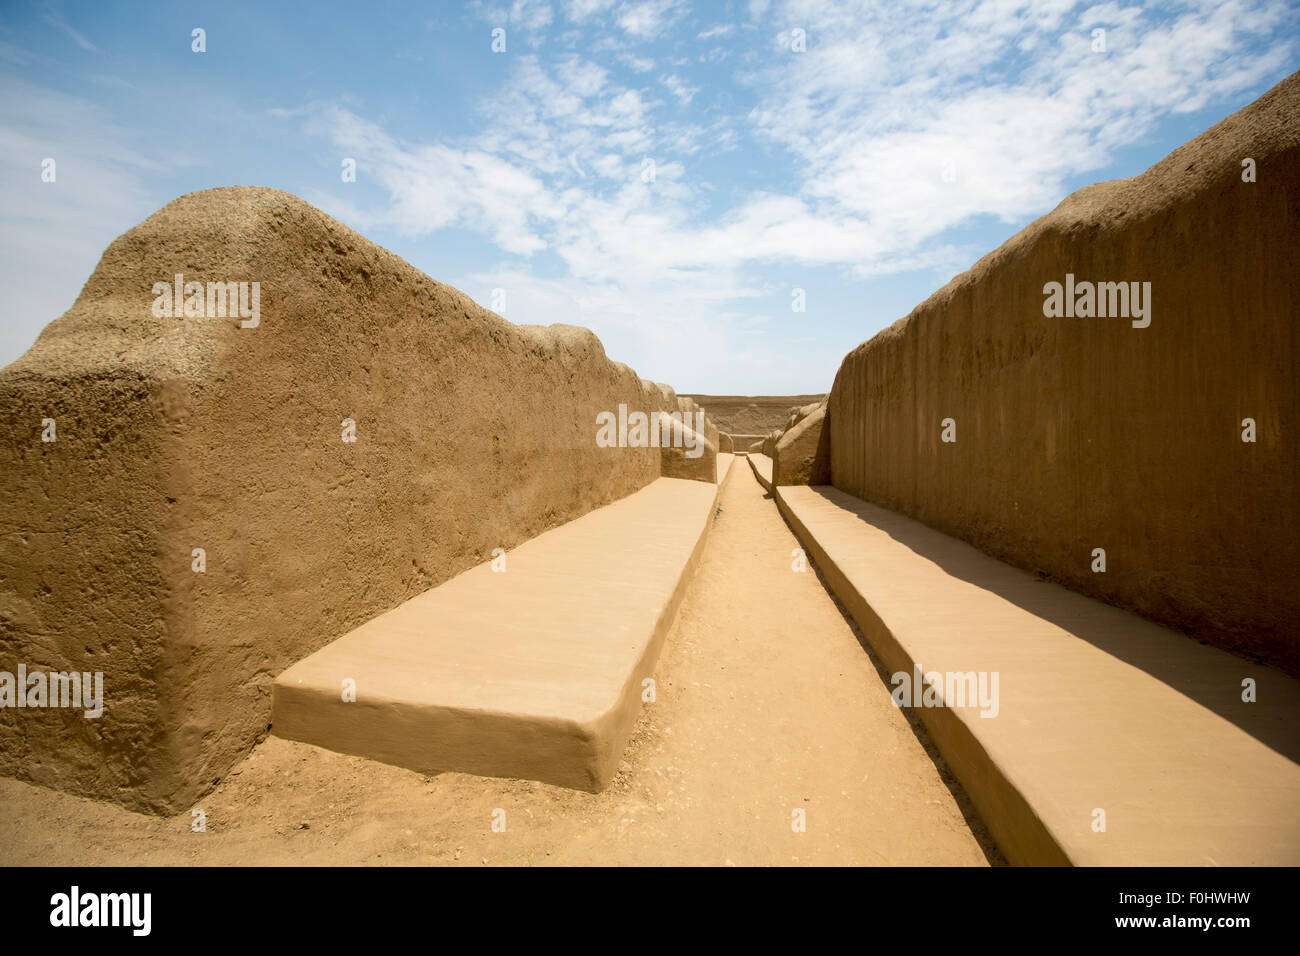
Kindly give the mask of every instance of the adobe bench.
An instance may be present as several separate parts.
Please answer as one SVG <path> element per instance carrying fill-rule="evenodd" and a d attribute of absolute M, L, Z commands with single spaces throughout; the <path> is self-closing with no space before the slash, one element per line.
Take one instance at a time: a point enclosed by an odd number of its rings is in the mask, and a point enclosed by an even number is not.
<path fill-rule="evenodd" d="M 504 555 L 504 571 L 487 561 L 373 619 L 285 670 L 273 684 L 273 734 L 420 771 L 452 771 L 529 779 L 595 792 L 610 782 L 642 703 L 642 681 L 649 676 L 706 540 L 724 473 L 720 468 L 718 484 L 661 477 L 635 493 L 531 539 Z M 346 681 L 355 688 L 355 701 L 344 701 Z"/>
<path fill-rule="evenodd" d="M 828 486 L 777 486 L 776 502 L 828 583 L 858 624 L 890 675 L 998 673 L 996 716 L 982 717 L 979 705 L 920 707 L 918 713 L 1012 864 L 1159 865 L 1297 865 L 1300 852 L 1300 682 L 1276 669 L 1250 662 L 1024 572 L 922 524 Z M 1242 700 L 1246 679 L 1255 681 L 1255 703 Z"/>

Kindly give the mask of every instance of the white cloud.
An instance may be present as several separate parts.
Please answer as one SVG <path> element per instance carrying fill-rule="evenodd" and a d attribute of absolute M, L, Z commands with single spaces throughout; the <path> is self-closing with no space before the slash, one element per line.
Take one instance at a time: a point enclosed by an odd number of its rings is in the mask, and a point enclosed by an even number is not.
<path fill-rule="evenodd" d="M 1236 57 L 1252 34 L 1276 29 L 1283 16 L 1280 3 L 1206 0 L 1175 5 L 1172 18 L 1120 3 L 1032 5 L 1024 0 L 977 0 L 933 16 L 928 5 L 855 2 L 833 5 L 791 0 L 771 16 L 774 23 L 801 24 L 808 31 L 808 53 L 775 55 L 751 77 L 761 101 L 752 118 L 765 135 L 802 161 L 802 195 L 821 208 L 859 220 L 898 251 L 918 249 L 947 230 L 983 213 L 1014 221 L 1049 208 L 1066 190 L 1066 181 L 1104 166 L 1118 149 L 1147 133 L 1161 116 L 1203 107 L 1249 88 L 1277 72 L 1295 48 L 1291 40 L 1276 40 L 1261 56 Z M 1107 53 L 1092 52 L 1092 26 L 1107 27 Z"/>
<path fill-rule="evenodd" d="M 554 12 L 547 0 L 513 0 L 508 6 L 474 0 L 469 8 L 479 19 L 495 28 L 500 27 L 508 28 L 506 49 L 510 49 L 510 44 L 522 40 L 526 45 L 535 49 L 541 47 L 546 41 L 546 31 L 554 19 Z"/>
<path fill-rule="evenodd" d="M 531 31 L 540 31 L 549 26 L 553 18 L 553 13 L 550 5 L 542 0 L 514 0 L 510 9 L 509 20 L 510 24 Z"/>
<path fill-rule="evenodd" d="M 683 384 L 709 381 L 721 354 L 731 369 L 780 370 L 795 339 L 772 310 L 788 275 L 820 268 L 851 280 L 921 269 L 954 272 L 980 253 L 952 231 L 986 216 L 1014 222 L 1046 211 L 1076 184 L 1170 116 L 1231 102 L 1288 69 L 1296 54 L 1296 15 L 1288 0 L 1172 0 L 1163 4 L 1082 0 L 751 0 L 717 23 L 674 0 L 494 0 L 471 5 L 471 16 L 510 28 L 510 56 L 497 58 L 443 130 L 396 125 L 347 98 L 254 118 L 269 155 L 294 152 L 274 136 L 290 125 L 358 160 L 365 185 L 332 198 L 306 179 L 312 199 L 358 227 L 420 237 L 451 229 L 480 233 L 500 251 L 501 262 L 438 278 L 512 290 L 509 317 L 518 321 L 576 321 L 597 329 L 615 357 L 637 357 L 638 370 Z M 149 195 L 158 158 L 133 152 L 130 143 L 157 140 L 146 115 L 128 135 L 86 101 L 8 81 L 0 111 L 0 171 L 8 182 L 34 184 L 4 192 L 1 268 L 13 315 L 33 313 L 44 323 L 64 309 L 106 243 L 159 204 Z M 148 97 L 101 66 L 81 79 L 102 96 Z M 15 70 L 32 68 L 32 51 L 0 41 L 0 61 Z M 59 161 L 59 185 L 51 191 L 39 184 L 39 160 L 46 154 Z M 88 52 L 96 46 L 52 13 L 41 20 Z M 796 26 L 807 33 L 807 51 L 793 52 L 787 40 Z M 1107 30 L 1107 52 L 1093 53 L 1091 30 Z"/>
<path fill-rule="evenodd" d="M 547 63 L 532 55 L 518 59 L 510 84 L 483 107 L 488 128 L 471 143 L 398 143 L 349 112 L 336 112 L 330 124 L 335 142 L 370 160 L 393 198 L 389 219 L 407 233 L 465 224 L 489 234 L 504 251 L 525 255 L 547 247 L 584 281 L 609 282 L 634 273 L 675 277 L 694 268 L 736 270 L 762 263 L 838 265 L 864 276 L 946 258 L 952 246 L 939 241 L 945 231 L 983 214 L 1016 220 L 1044 211 L 1061 198 L 1067 179 L 1104 165 L 1116 149 L 1144 133 L 1162 115 L 1199 106 L 1260 81 L 1288 51 L 1285 44 L 1225 71 L 1220 65 L 1240 44 L 1241 0 L 1190 7 L 1174 18 L 1147 24 L 1143 11 L 1113 3 L 1078 9 L 1064 3 L 1033 5 L 1023 0 L 974 0 L 945 18 L 918 16 L 918 9 L 863 2 L 834 5 L 792 0 L 771 15 L 774 21 L 805 24 L 811 42 L 807 53 L 783 52 L 749 74 L 759 102 L 749 119 L 752 132 L 780 146 L 797 163 L 791 180 L 743 195 L 706 220 L 696 215 L 703 183 L 692 180 L 677 158 L 734 145 L 747 134 L 734 123 L 713 129 L 674 118 L 700 90 L 676 72 L 659 79 L 676 103 L 671 110 L 634 88 L 617 85 L 603 66 L 570 53 Z M 1088 24 L 1110 22 L 1118 41 L 1103 55 L 1091 51 Z M 1005 67 L 1025 35 L 1040 35 L 1039 53 Z M 1253 30 L 1273 28 L 1278 19 L 1251 8 Z M 656 161 L 655 183 L 638 179 L 645 158 Z M 661 3 L 653 16 L 670 15 Z"/>
<path fill-rule="evenodd" d="M 653 59 L 640 57 L 627 53 L 622 53 L 618 58 L 620 62 L 627 66 L 635 72 L 644 73 L 652 71 L 655 67 L 656 63 Z"/>
<path fill-rule="evenodd" d="M 688 86 L 680 76 L 670 74 L 661 77 L 661 82 L 678 101 L 683 106 L 687 106 L 699 89 L 698 87 Z"/>
<path fill-rule="evenodd" d="M 791 0 L 770 11 L 756 4 L 757 39 L 802 26 L 809 38 L 805 54 L 758 39 L 741 77 L 757 104 L 751 113 L 704 124 L 692 106 L 702 83 L 683 68 L 661 74 L 662 101 L 651 90 L 621 85 L 601 63 L 573 54 L 519 57 L 506 87 L 482 104 L 483 132 L 460 143 L 402 141 L 344 109 L 323 117 L 335 143 L 366 159 L 392 200 L 378 221 L 417 236 L 452 224 L 484 232 L 503 252 L 523 257 L 463 278 L 472 287 L 512 289 L 510 319 L 530 322 L 571 321 L 590 326 L 619 354 L 646 356 L 647 369 L 678 368 L 673 380 L 705 380 L 710 354 L 744 355 L 750 370 L 772 373 L 790 341 L 752 306 L 774 292 L 765 278 L 785 270 L 833 266 L 858 279 L 920 269 L 958 271 L 984 250 L 955 245 L 943 234 L 981 215 L 1018 220 L 1044 212 L 1062 198 L 1069 180 L 1101 167 L 1163 116 L 1228 98 L 1282 69 L 1294 45 L 1278 38 L 1249 58 L 1238 55 L 1251 36 L 1276 30 L 1282 16 L 1278 3 L 1204 0 L 1179 5 L 1167 18 L 1124 4 L 1031 3 L 1026 0 L 969 0 L 936 16 L 932 5 Z M 717 202 L 693 165 L 733 149 L 742 168 L 757 145 L 777 152 L 764 180 Z M 578 20 L 612 12 L 629 36 L 660 37 L 681 13 L 673 3 L 660 2 L 611 6 L 570 4 L 565 15 Z M 545 248 L 564 265 L 563 277 L 538 278 L 527 258 Z M 1108 29 L 1108 52 L 1091 51 L 1092 24 Z M 683 340 L 701 345 L 701 360 L 678 356 Z M 612 57 L 638 69 L 648 63 L 616 48 Z M 653 183 L 640 176 L 646 158 L 655 160 Z"/>
<path fill-rule="evenodd" d="M 644 2 L 625 3 L 620 7 L 616 21 L 619 27 L 631 36 L 639 40 L 655 40 L 672 26 L 685 11 L 684 3 L 680 0 L 644 0 Z"/>
<path fill-rule="evenodd" d="M 357 217 L 355 210 L 352 220 L 394 229 L 404 235 L 415 236 L 450 227 L 479 228 L 486 230 L 496 244 L 505 251 L 524 255 L 546 248 L 546 242 L 532 226 L 535 216 L 554 216 L 560 208 L 537 177 L 514 163 L 482 150 L 454 148 L 440 144 L 408 145 L 397 141 L 375 125 L 339 106 L 324 109 L 308 127 L 325 133 L 344 154 L 353 157 L 394 200 L 386 211 Z"/>
<path fill-rule="evenodd" d="M 565 7 L 566 16 L 571 20 L 577 22 L 584 22 L 596 15 L 604 13 L 614 6 L 614 0 L 567 0 Z"/>

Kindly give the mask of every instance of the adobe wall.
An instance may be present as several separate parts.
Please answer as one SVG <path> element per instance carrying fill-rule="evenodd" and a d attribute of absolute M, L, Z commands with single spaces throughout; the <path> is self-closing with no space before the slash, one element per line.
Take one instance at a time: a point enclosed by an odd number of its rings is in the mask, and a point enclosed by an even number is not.
<path fill-rule="evenodd" d="M 0 667 L 105 672 L 106 707 L 98 721 L 69 710 L 0 710 L 0 773 L 157 812 L 185 809 L 266 733 L 272 680 L 283 668 L 384 610 L 557 524 L 636 491 L 660 475 L 659 448 L 598 448 L 595 416 L 618 408 L 678 410 L 678 397 L 607 357 L 593 333 L 572 326 L 514 326 L 287 193 L 239 186 L 184 195 L 112 243 L 72 309 L 46 329 L 31 350 L 0 373 Z M 153 285 L 178 273 L 188 281 L 259 281 L 260 325 L 243 329 L 239 317 L 156 317 Z M 56 420 L 56 442 L 41 441 L 45 418 Z M 345 418 L 355 423 L 355 441 L 344 441 Z M 192 570 L 201 547 L 207 569 Z"/>
<path fill-rule="evenodd" d="M 1093 185 L 1074 194 L 889 328 L 850 352 L 839 369 L 828 404 L 833 485 L 957 536 L 1004 560 L 1212 643 L 1263 657 L 1300 672 L 1300 529 L 1298 448 L 1297 333 L 1300 267 L 1300 83 L 1299 73 L 1136 178 Z M 1150 324 L 1137 317 L 1045 317 L 1045 285 L 1070 275 L 1081 281 L 1150 282 Z M 1256 422 L 1256 442 L 1242 442 L 1245 418 Z M 1243 182 L 1243 159 L 1255 163 L 1257 182 Z M 1093 572 L 1095 548 L 1105 549 L 1105 573 Z M 942 441 L 944 419 L 952 419 L 954 443 Z"/>

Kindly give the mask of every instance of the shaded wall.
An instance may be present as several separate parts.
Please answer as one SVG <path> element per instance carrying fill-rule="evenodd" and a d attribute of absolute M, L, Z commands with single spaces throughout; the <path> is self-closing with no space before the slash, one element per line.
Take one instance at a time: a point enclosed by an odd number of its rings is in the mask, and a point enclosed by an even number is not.
<path fill-rule="evenodd" d="M 828 408 L 833 485 L 955 535 L 1007 561 L 1210 642 L 1300 669 L 1300 472 L 1297 468 L 1297 292 L 1300 269 L 1300 85 L 1299 73 L 1134 179 L 1098 184 L 1074 194 L 899 321 L 847 355 L 836 377 Z M 1150 325 L 1136 329 L 1127 317 L 1045 317 L 1045 283 L 1064 282 L 1067 271 L 1079 280 L 1151 282 Z M 1241 441 L 1246 417 L 1256 422 L 1257 442 Z M 1257 182 L 1243 182 L 1243 159 L 1255 161 Z M 956 442 L 942 442 L 943 419 L 953 419 Z M 1093 572 L 1095 548 L 1105 549 L 1106 571 Z"/>

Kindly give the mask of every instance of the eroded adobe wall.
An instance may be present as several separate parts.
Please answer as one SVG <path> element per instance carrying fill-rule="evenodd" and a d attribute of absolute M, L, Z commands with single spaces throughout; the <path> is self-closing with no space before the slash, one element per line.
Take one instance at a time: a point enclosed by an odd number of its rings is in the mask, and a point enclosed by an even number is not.
<path fill-rule="evenodd" d="M 1012 563 L 1206 640 L 1300 669 L 1300 472 L 1297 468 L 1297 292 L 1300 263 L 1300 82 L 1299 73 L 1134 179 L 1098 184 L 1075 193 L 892 326 L 848 354 L 838 372 L 828 406 L 834 485 L 920 520 Z M 1063 281 L 1068 272 L 1078 280 L 1151 282 L 1150 325 L 1136 329 L 1127 318 L 1046 318 L 1044 284 Z M 1257 441 L 1243 442 L 1243 418 L 1256 422 Z M 1092 571 L 1095 548 L 1105 548 L 1106 571 Z M 1257 182 L 1242 181 L 1245 159 L 1254 160 Z M 942 442 L 943 422 L 951 418 L 956 442 Z"/>
<path fill-rule="evenodd" d="M 106 712 L 96 721 L 68 711 L 0 710 L 0 772 L 150 810 L 183 810 L 267 731 L 272 680 L 283 668 L 384 610 L 555 525 L 635 491 L 660 476 L 659 448 L 599 448 L 596 415 L 619 408 L 678 411 L 678 397 L 606 357 L 598 339 L 584 328 L 513 326 L 294 197 L 272 189 L 234 188 L 190 193 L 112 243 L 72 309 L 48 327 L 29 353 L 0 373 L 0 475 L 0 670 L 28 667 L 105 672 Z M 156 318 L 152 287 L 180 273 L 186 282 L 258 281 L 261 324 L 243 329 L 239 317 Z M 41 442 L 44 418 L 56 419 L 57 442 Z M 206 570 L 194 571 L 195 549 L 203 549 Z M 345 418 L 354 422 L 355 441 L 344 441 Z"/>
<path fill-rule="evenodd" d="M 799 409 L 791 426 L 782 432 L 775 444 L 772 468 L 772 479 L 774 486 L 830 484 L 830 458 L 829 433 L 825 421 L 825 404 L 816 404 Z"/>
<path fill-rule="evenodd" d="M 707 411 L 710 420 L 722 431 L 734 435 L 752 435 L 761 437 L 773 429 L 783 427 L 788 420 L 791 408 L 821 402 L 826 395 L 759 396 L 741 396 L 691 394 L 681 396 L 695 401 Z"/>

